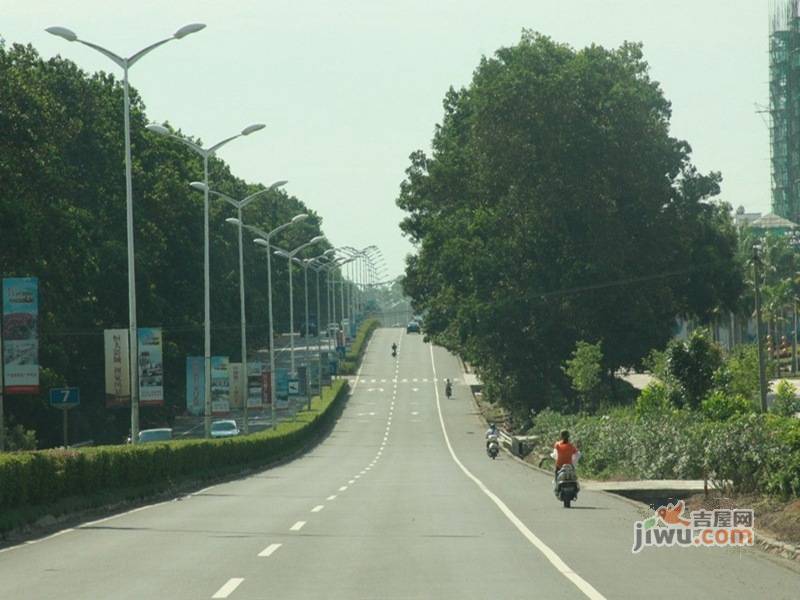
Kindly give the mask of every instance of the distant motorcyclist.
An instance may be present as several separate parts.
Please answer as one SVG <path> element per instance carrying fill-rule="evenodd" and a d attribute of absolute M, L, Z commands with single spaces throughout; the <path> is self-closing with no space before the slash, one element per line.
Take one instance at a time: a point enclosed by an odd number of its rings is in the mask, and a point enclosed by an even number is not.
<path fill-rule="evenodd" d="M 397 345 L 398 344 L 394 343 L 392 345 L 392 355 L 394 358 L 397 354 Z"/>
<path fill-rule="evenodd" d="M 447 377 L 445 384 L 445 394 L 448 399 L 452 396 L 452 384 L 451 380 Z"/>
<path fill-rule="evenodd" d="M 499 431 L 495 423 L 490 423 L 489 429 L 485 433 L 486 446 L 487 450 L 490 442 L 498 440 L 499 435 Z"/>
<path fill-rule="evenodd" d="M 555 459 L 555 475 L 557 476 L 561 467 L 568 464 L 576 464 L 581 454 L 576 446 L 569 442 L 569 431 L 563 430 L 560 435 L 560 439 L 554 445 L 554 449 L 552 455 Z"/>

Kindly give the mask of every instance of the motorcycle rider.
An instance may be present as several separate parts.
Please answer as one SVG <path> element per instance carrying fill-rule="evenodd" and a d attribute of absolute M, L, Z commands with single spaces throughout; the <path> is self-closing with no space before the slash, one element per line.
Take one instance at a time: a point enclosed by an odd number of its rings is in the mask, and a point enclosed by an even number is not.
<path fill-rule="evenodd" d="M 489 429 L 487 430 L 485 435 L 486 441 L 486 448 L 488 451 L 489 444 L 491 441 L 495 441 L 498 439 L 499 433 L 495 423 L 490 423 Z"/>
<path fill-rule="evenodd" d="M 447 377 L 445 384 L 445 394 L 448 399 L 452 396 L 452 384 L 451 380 Z"/>
<path fill-rule="evenodd" d="M 393 342 L 392 347 L 392 355 L 393 357 L 396 356 L 397 352 L 397 344 Z"/>
<path fill-rule="evenodd" d="M 569 442 L 569 431 L 563 430 L 560 435 L 560 440 L 554 444 L 554 449 L 552 454 L 556 461 L 555 468 L 555 476 L 557 477 L 559 471 L 562 466 L 569 464 L 576 464 L 581 454 L 576 446 Z"/>

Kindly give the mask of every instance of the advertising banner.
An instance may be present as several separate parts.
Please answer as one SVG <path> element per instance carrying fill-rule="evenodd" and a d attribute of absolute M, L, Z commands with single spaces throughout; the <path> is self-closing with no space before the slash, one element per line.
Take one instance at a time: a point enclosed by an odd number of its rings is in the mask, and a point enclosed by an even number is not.
<path fill-rule="evenodd" d="M 204 407 L 205 394 L 204 379 L 204 361 L 203 357 L 197 356 L 186 358 L 186 407 L 188 414 L 196 416 L 201 416 L 205 414 Z"/>
<path fill-rule="evenodd" d="M 315 364 L 310 367 L 309 374 L 309 393 L 312 395 L 320 395 L 320 370 L 318 364 Z"/>
<path fill-rule="evenodd" d="M 34 277 L 27 278 L 3 278 L 3 326 L 2 330 L 3 340 L 3 356 L 5 391 L 9 394 L 39 394 L 38 336 L 37 330 L 38 314 L 38 279 Z"/>
<path fill-rule="evenodd" d="M 245 383 L 243 365 L 240 363 L 229 363 L 229 375 L 230 383 L 229 400 L 231 409 L 238 410 L 243 409 L 244 385 Z"/>
<path fill-rule="evenodd" d="M 229 357 L 215 356 L 211 358 L 211 381 L 212 413 L 226 413 L 230 411 L 230 398 Z"/>
<path fill-rule="evenodd" d="M 278 409 L 287 408 L 289 404 L 288 400 L 289 396 L 289 369 L 285 368 L 276 368 L 276 374 L 275 378 L 276 388 L 275 392 L 276 394 L 276 404 L 275 408 Z"/>
<path fill-rule="evenodd" d="M 328 351 L 322 351 L 319 358 L 320 358 L 322 369 L 322 384 L 327 386 L 331 386 L 331 371 L 330 360 Z"/>
<path fill-rule="evenodd" d="M 106 407 L 117 407 L 130 404 L 130 373 L 129 350 L 129 337 L 127 329 L 110 329 L 104 331 L 105 375 L 105 397 Z"/>
<path fill-rule="evenodd" d="M 139 370 L 139 401 L 141 405 L 163 405 L 164 400 L 163 391 L 163 361 L 162 332 L 160 328 L 138 328 Z"/>
<path fill-rule="evenodd" d="M 262 372 L 262 387 L 263 393 L 262 398 L 264 406 L 271 406 L 272 402 L 272 375 L 270 371 L 265 368 Z"/>
<path fill-rule="evenodd" d="M 260 408 L 265 404 L 264 399 L 265 394 L 263 380 L 263 363 L 259 362 L 248 362 L 247 387 L 247 408 Z"/>

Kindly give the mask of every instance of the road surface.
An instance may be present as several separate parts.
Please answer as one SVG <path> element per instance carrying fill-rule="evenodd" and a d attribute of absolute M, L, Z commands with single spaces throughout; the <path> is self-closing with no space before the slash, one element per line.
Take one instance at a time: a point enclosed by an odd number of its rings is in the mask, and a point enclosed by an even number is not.
<path fill-rule="evenodd" d="M 81 526 L 38 541 L 0 551 L 0 597 L 14 599 L 267 599 L 397 599 L 726 598 L 799 598 L 800 574 L 757 550 L 650 548 L 633 555 L 633 522 L 647 515 L 633 504 L 603 492 L 583 491 L 573 509 L 563 509 L 552 496 L 550 479 L 503 454 L 492 462 L 483 449 L 483 426 L 476 415 L 456 359 L 402 329 L 381 329 L 375 333 L 349 403 L 328 439 L 294 462 L 175 500 L 146 507 Z M 443 378 L 456 379 L 454 399 L 443 398 Z M 390 356 L 391 341 L 400 343 L 397 360 Z"/>

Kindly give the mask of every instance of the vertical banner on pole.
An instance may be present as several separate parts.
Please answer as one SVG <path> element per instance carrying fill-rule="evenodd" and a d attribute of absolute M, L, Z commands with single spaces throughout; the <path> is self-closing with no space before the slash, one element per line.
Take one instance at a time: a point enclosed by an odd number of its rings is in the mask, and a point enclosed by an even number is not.
<path fill-rule="evenodd" d="M 285 368 L 276 368 L 276 391 L 276 409 L 286 409 L 289 405 L 289 369 Z"/>
<path fill-rule="evenodd" d="M 320 371 L 317 365 L 315 365 L 310 368 L 309 373 L 309 392 L 312 396 L 320 394 Z"/>
<path fill-rule="evenodd" d="M 263 363 L 259 362 L 248 362 L 247 385 L 247 408 L 260 408 L 264 405 Z"/>
<path fill-rule="evenodd" d="M 34 277 L 27 278 L 3 278 L 3 356 L 5 393 L 10 394 L 39 394 L 38 337 L 37 329 L 38 315 L 38 279 Z"/>
<path fill-rule="evenodd" d="M 230 412 L 230 390 L 229 367 L 229 358 L 226 356 L 213 356 L 211 359 L 211 395 L 212 413 L 218 414 Z"/>
<path fill-rule="evenodd" d="M 229 374 L 230 386 L 229 395 L 230 409 L 239 410 L 243 408 L 244 388 L 245 390 L 244 372 L 242 363 L 229 363 Z"/>
<path fill-rule="evenodd" d="M 204 413 L 205 397 L 205 389 L 204 372 L 205 362 L 202 356 L 187 357 L 186 362 L 186 407 L 189 414 L 196 416 L 202 416 Z"/>
<path fill-rule="evenodd" d="M 105 375 L 105 391 L 106 407 L 117 407 L 130 404 L 130 377 L 129 344 L 128 329 L 111 329 L 104 331 Z"/>
<path fill-rule="evenodd" d="M 141 405 L 163 405 L 164 400 L 163 391 L 163 361 L 162 332 L 160 328 L 138 328 L 138 341 L 139 359 L 138 363 L 139 373 L 139 400 Z"/>
<path fill-rule="evenodd" d="M 272 402 L 272 372 L 265 368 L 262 371 L 262 403 L 264 407 L 271 406 Z"/>

